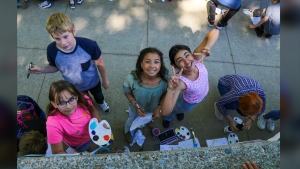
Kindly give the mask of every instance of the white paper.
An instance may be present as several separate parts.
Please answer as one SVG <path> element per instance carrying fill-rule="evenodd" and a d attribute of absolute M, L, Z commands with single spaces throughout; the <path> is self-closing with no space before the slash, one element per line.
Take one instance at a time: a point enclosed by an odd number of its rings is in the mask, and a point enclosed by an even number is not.
<path fill-rule="evenodd" d="M 160 151 L 172 150 L 176 150 L 181 148 L 177 145 L 160 145 Z"/>
<path fill-rule="evenodd" d="M 194 144 L 193 146 L 194 142 L 193 144 L 193 139 L 189 139 L 187 140 L 178 142 L 178 146 L 182 149 L 185 149 L 194 148 Z"/>
<path fill-rule="evenodd" d="M 146 115 L 147 116 L 143 117 L 138 116 L 132 123 L 131 128 L 130 126 L 130 131 L 131 131 L 142 125 L 146 124 L 152 120 L 152 113 L 146 113 Z"/>
<path fill-rule="evenodd" d="M 206 141 L 208 147 L 215 146 L 219 146 L 228 145 L 228 142 L 226 138 L 225 137 L 223 138 L 219 138 L 215 139 L 207 140 Z"/>
<path fill-rule="evenodd" d="M 256 25 L 261 19 L 261 17 L 250 17 L 253 24 L 254 25 Z"/>

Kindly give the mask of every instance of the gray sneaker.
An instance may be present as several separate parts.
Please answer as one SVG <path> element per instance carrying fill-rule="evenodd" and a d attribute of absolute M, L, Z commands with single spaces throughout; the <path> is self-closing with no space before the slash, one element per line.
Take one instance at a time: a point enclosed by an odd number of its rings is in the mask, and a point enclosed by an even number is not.
<path fill-rule="evenodd" d="M 262 114 L 259 118 L 258 116 L 257 124 L 258 128 L 262 129 L 261 130 L 265 129 L 266 125 L 266 121 L 263 117 L 263 116 Z"/>
<path fill-rule="evenodd" d="M 103 111 L 107 113 L 111 112 L 110 111 L 108 104 L 107 104 L 104 100 L 102 104 L 99 104 Z"/>
<path fill-rule="evenodd" d="M 45 1 L 37 5 L 39 6 L 39 7 L 44 9 L 47 8 L 51 7 L 51 3 L 49 1 Z"/>
<path fill-rule="evenodd" d="M 273 130 L 274 132 L 275 126 L 275 121 L 271 119 L 270 118 L 267 122 L 267 126 L 268 130 L 272 132 Z"/>

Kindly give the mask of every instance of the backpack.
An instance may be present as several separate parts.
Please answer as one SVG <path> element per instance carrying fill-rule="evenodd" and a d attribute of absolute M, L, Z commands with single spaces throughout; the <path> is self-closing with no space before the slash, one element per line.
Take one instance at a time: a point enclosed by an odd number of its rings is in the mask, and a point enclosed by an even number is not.
<path fill-rule="evenodd" d="M 22 131 L 31 130 L 33 127 L 35 130 L 40 128 L 36 125 L 36 123 L 45 123 L 46 121 L 46 117 L 45 113 L 34 100 L 30 97 L 26 95 L 18 95 L 17 98 L 17 127 L 19 131 L 22 130 Z M 23 135 L 20 133 L 19 133 L 19 134 Z M 16 137 L 19 138 L 19 136 Z"/>
<path fill-rule="evenodd" d="M 32 130 L 41 132 L 46 138 L 46 117 L 45 113 L 34 100 L 30 97 L 26 95 L 17 95 L 17 153 L 19 150 L 19 146 L 18 148 L 19 142 L 19 138 L 23 135 Z"/>

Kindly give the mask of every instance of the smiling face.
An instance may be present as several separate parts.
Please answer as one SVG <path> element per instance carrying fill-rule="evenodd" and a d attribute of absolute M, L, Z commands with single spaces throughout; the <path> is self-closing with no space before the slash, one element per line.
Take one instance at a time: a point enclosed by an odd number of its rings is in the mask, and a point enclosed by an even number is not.
<path fill-rule="evenodd" d="M 64 91 L 57 96 L 59 97 L 54 100 L 56 101 L 51 101 L 52 106 L 58 109 L 62 114 L 67 116 L 73 114 L 75 111 L 77 107 L 77 103 L 78 97 L 76 96 L 71 95 L 68 91 L 64 90 L 66 91 Z"/>
<path fill-rule="evenodd" d="M 52 36 L 55 41 L 58 48 L 64 52 L 68 53 L 72 52 L 75 48 L 76 44 L 76 40 L 74 36 L 75 36 L 76 32 L 75 28 L 74 27 L 73 32 L 66 31 L 62 33 L 56 33 L 58 34 L 52 33 Z"/>
<path fill-rule="evenodd" d="M 159 72 L 161 68 L 161 61 L 160 56 L 156 53 L 148 53 L 144 58 L 142 62 L 141 63 L 141 67 L 143 71 L 146 74 L 144 75 L 152 76 L 150 77 L 156 76 Z"/>
<path fill-rule="evenodd" d="M 190 52 L 186 50 L 181 50 L 175 55 L 174 59 L 176 68 L 180 70 L 181 69 L 183 68 L 183 71 L 186 71 L 193 70 L 195 66 L 194 65 L 194 58 Z"/>

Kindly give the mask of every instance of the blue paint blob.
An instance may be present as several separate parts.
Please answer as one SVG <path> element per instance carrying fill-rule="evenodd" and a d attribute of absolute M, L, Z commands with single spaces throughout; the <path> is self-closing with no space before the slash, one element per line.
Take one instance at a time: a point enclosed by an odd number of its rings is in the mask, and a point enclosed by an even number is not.
<path fill-rule="evenodd" d="M 230 154 L 232 152 L 231 149 L 225 149 L 225 153 L 228 154 Z"/>
<path fill-rule="evenodd" d="M 113 140 L 109 140 L 109 143 L 112 144 L 113 142 Z"/>
<path fill-rule="evenodd" d="M 94 130 L 97 126 L 96 122 L 92 122 L 90 126 L 90 129 L 93 130 Z"/>
<path fill-rule="evenodd" d="M 91 135 L 95 135 L 96 133 L 94 129 L 91 133 L 93 134 Z"/>
<path fill-rule="evenodd" d="M 160 165 L 161 164 L 165 164 L 165 161 L 163 160 L 159 160 Z"/>

